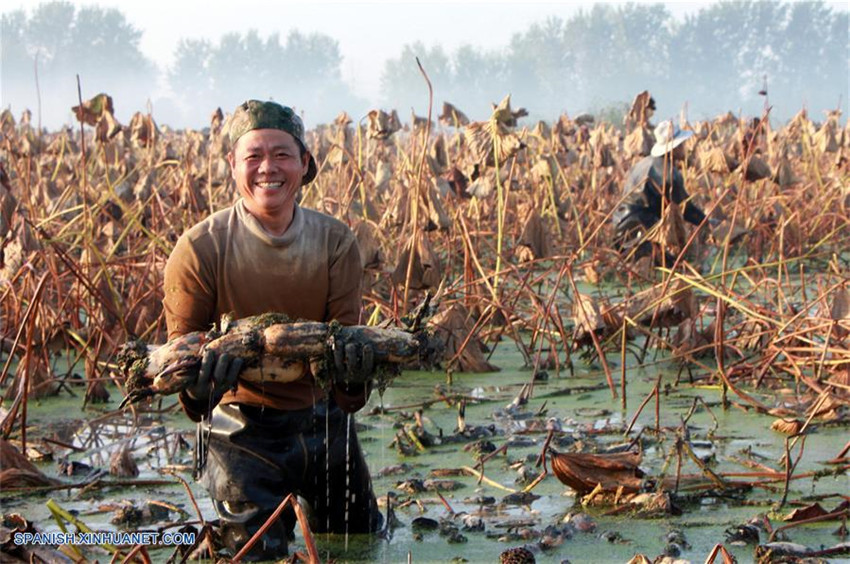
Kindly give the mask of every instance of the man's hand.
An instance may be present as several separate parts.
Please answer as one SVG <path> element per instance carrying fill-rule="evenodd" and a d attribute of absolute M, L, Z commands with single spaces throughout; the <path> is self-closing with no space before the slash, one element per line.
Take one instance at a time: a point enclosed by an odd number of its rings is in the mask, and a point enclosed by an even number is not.
<path fill-rule="evenodd" d="M 370 344 L 348 343 L 337 341 L 333 347 L 333 362 L 337 380 L 356 383 L 364 383 L 371 377 L 374 371 L 374 350 Z"/>
<path fill-rule="evenodd" d="M 189 399 L 196 402 L 206 402 L 211 401 L 212 405 L 216 405 L 227 391 L 234 387 L 244 362 L 242 358 L 232 356 L 226 353 L 217 356 L 213 351 L 207 350 L 204 354 L 196 381 L 183 391 Z"/>

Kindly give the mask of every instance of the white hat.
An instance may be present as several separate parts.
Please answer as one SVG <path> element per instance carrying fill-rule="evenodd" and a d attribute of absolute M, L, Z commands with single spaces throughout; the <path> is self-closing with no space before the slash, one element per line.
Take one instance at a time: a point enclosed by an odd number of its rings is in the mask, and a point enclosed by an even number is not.
<path fill-rule="evenodd" d="M 672 120 L 662 121 L 655 129 L 654 133 L 656 141 L 650 152 L 651 156 L 655 157 L 659 157 L 671 151 L 676 147 L 692 136 L 693 132 L 689 130 L 682 130 L 673 124 Z"/>

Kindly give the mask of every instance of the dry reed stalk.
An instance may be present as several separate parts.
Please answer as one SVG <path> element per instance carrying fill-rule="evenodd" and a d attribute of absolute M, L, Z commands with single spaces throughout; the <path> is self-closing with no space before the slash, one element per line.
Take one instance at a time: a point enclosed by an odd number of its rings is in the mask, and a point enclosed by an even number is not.
<path fill-rule="evenodd" d="M 422 153 L 418 169 L 415 192 L 411 200 L 411 228 L 412 232 L 409 240 L 410 252 L 405 277 L 403 300 L 403 313 L 407 312 L 410 285 L 413 269 L 415 249 L 419 226 L 418 216 L 420 199 L 422 198 L 422 179 L 430 130 L 433 101 L 433 89 L 429 78 L 417 56 L 416 60 L 417 65 L 426 82 L 429 94 L 428 115 L 427 123 L 423 134 Z"/>
<path fill-rule="evenodd" d="M 733 564 L 737 561 L 733 555 L 729 553 L 727 549 L 723 545 L 718 543 L 713 548 L 707 557 L 704 564 L 714 564 L 718 556 L 721 556 L 723 564 Z"/>
<path fill-rule="evenodd" d="M 244 558 L 267 530 L 276 522 L 287 507 L 291 506 L 295 513 L 306 545 L 310 564 L 317 564 L 321 562 L 318 551 L 311 533 L 307 517 L 297 499 L 293 494 L 288 494 L 282 501 L 272 514 L 267 520 L 231 560 L 231 562 L 238 563 Z"/>
<path fill-rule="evenodd" d="M 79 143 L 50 133 L 28 153 L 16 152 L 23 134 L 14 127 L 3 146 L 20 208 L 33 224 L 54 236 L 38 235 L 54 251 L 22 256 L 32 263 L 15 271 L 14 288 L 5 292 L 0 313 L 10 326 L 20 327 L 23 311 L 42 273 L 50 271 L 33 334 L 32 362 L 46 366 L 49 358 L 45 344 L 53 326 L 68 322 L 68 338 L 78 357 L 100 348 L 91 378 L 97 381 L 115 341 L 125 341 L 127 331 L 144 332 L 150 340 L 161 340 L 164 327 L 159 312 L 158 274 L 176 236 L 210 211 L 230 204 L 232 193 L 212 146 L 216 139 L 166 132 L 138 152 L 119 137 L 92 149 L 82 124 Z M 768 180 L 745 182 L 746 164 L 732 174 L 687 169 L 689 187 L 697 182 L 696 175 L 716 175 L 707 206 L 752 227 L 752 232 L 734 244 L 726 237 L 713 269 L 717 274 L 700 277 L 682 255 L 661 275 L 665 285 L 685 275 L 696 290 L 713 298 L 720 314 L 713 344 L 722 371 L 738 392 L 751 375 L 759 387 L 794 380 L 803 392 L 826 389 L 818 380 L 837 368 L 841 353 L 827 320 L 812 321 L 806 313 L 816 301 L 812 280 L 833 253 L 850 243 L 850 224 L 842 186 L 848 174 L 827 158 L 806 127 L 795 133 L 790 126 L 778 132 L 803 147 L 800 154 L 790 152 L 788 166 L 801 182 L 774 189 Z M 434 253 L 445 262 L 445 279 L 467 282 L 447 285 L 473 305 L 479 287 L 489 294 L 490 311 L 475 328 L 483 334 L 507 335 L 537 365 L 547 345 L 557 366 L 571 351 L 557 305 L 565 263 L 575 269 L 590 255 L 604 258 L 599 278 L 623 278 L 629 284 L 637 275 L 610 253 L 611 215 L 621 197 L 607 189 L 623 180 L 628 163 L 615 154 L 611 174 L 595 167 L 590 146 L 559 124 L 550 133 L 524 137 L 527 147 L 503 162 L 506 176 L 496 176 L 502 194 L 470 200 L 455 192 L 438 196 L 449 211 L 453 226 L 431 239 Z M 355 135 L 336 142 L 343 158 L 337 164 L 324 153 L 321 176 L 304 192 L 307 203 L 349 221 L 360 213 L 379 221 L 386 234 L 378 244 L 390 263 L 399 253 L 399 233 L 423 226 L 423 208 L 435 197 L 422 191 L 442 173 L 428 166 L 427 149 L 434 136 L 419 129 L 405 144 L 400 131 L 388 142 L 364 141 L 364 128 L 358 124 Z M 553 259 L 513 265 L 510 259 L 521 232 L 516 211 L 526 205 L 540 210 L 543 226 L 557 254 Z M 380 275 L 364 299 L 372 306 L 374 322 L 396 315 L 410 303 Z M 406 200 L 402 227 L 393 227 L 385 212 L 404 185 L 412 186 L 415 178 L 417 193 Z M 445 162 L 461 167 L 471 150 L 460 136 L 445 141 Z M 379 159 L 389 164 L 389 187 L 370 194 L 370 175 Z M 719 147 L 736 135 L 736 126 L 709 125 Z M 673 350 L 661 330 L 651 324 L 651 339 L 658 347 Z M 622 361 L 628 337 L 621 322 L 615 335 Z M 545 178 L 535 177 L 531 167 L 546 156 L 549 172 Z M 151 177 L 146 193 L 136 196 L 132 189 L 144 175 Z M 590 125 L 596 139 L 608 143 L 610 132 Z M 811 274 L 796 284 L 798 266 L 811 265 Z M 734 268 L 729 266 L 745 254 L 755 259 L 752 264 Z M 701 371 L 713 368 L 676 354 Z M 698 229 L 686 240 L 685 248 L 697 245 Z M 83 266 L 80 250 L 86 248 L 92 264 Z M 531 346 L 521 342 L 525 329 L 532 331 Z M 117 162 L 111 157 L 123 147 L 127 158 Z M 748 340 L 762 343 L 761 352 L 747 348 Z M 755 145 L 750 143 L 739 156 L 753 155 Z M 758 352 L 757 360 L 747 363 L 744 356 Z M 367 200 L 372 202 L 379 217 L 373 218 Z M 409 224 L 415 208 L 421 221 Z M 825 293 L 829 285 L 817 287 L 817 296 Z M 741 361 L 730 362 L 728 356 L 740 355 Z"/>
<path fill-rule="evenodd" d="M 660 385 L 661 375 L 659 375 L 653 388 L 641 403 L 627 426 L 626 430 L 624 432 L 624 436 L 628 436 L 635 424 L 639 416 L 644 408 L 653 397 L 657 396 Z M 656 428 L 659 427 L 657 423 Z"/>

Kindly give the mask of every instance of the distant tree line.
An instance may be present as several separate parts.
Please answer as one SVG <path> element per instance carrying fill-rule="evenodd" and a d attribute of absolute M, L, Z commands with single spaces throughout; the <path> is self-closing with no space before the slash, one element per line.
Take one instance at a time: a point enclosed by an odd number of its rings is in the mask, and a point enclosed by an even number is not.
<path fill-rule="evenodd" d="M 341 78 L 342 57 L 336 40 L 321 34 L 306 35 L 296 31 L 289 32 L 284 42 L 277 33 L 263 40 L 253 29 L 244 34 L 232 33 L 224 35 L 216 44 L 208 40 L 182 39 L 176 49 L 174 62 L 167 75 L 174 99 L 183 113 L 198 108 L 214 109 L 219 106 L 228 110 L 248 98 L 267 98 L 294 105 L 313 120 L 319 115 L 328 121 L 344 109 L 365 106 L 366 102 L 355 97 Z"/>
<path fill-rule="evenodd" d="M 23 10 L 3 13 L 0 19 L 0 95 L 3 107 L 11 106 L 19 112 L 26 108 L 37 111 L 36 69 L 45 122 L 54 125 L 68 120 L 70 105 L 76 104 L 77 92 L 75 75 L 79 75 L 90 96 L 97 93 L 90 88 L 108 89 L 110 94 L 123 104 L 130 103 L 142 110 L 157 80 L 157 68 L 138 50 L 142 33 L 131 25 L 119 10 L 96 7 L 77 8 L 68 2 L 52 2 L 39 5 L 30 15 Z"/>
<path fill-rule="evenodd" d="M 439 44 L 429 48 L 421 43 L 405 45 L 400 56 L 387 62 L 381 82 L 386 104 L 421 107 L 427 94 L 414 59 L 418 55 L 440 95 L 464 109 L 479 109 L 509 91 L 517 105 L 526 106 L 536 118 L 550 118 L 562 112 L 592 111 L 629 101 L 635 93 L 648 88 L 655 96 L 660 108 L 675 113 L 687 101 L 693 117 L 706 117 L 729 110 L 759 116 L 765 99 L 758 94 L 766 84 L 773 117 L 787 119 L 805 105 L 811 110 L 813 119 L 823 118 L 821 110 L 846 106 L 850 76 L 850 24 L 847 11 L 835 11 L 822 2 L 793 2 L 748 1 L 715 3 L 678 22 L 662 4 L 617 6 L 600 4 L 578 12 L 566 21 L 554 18 L 532 25 L 526 32 L 514 35 L 506 48 L 489 52 L 466 45 L 449 54 Z"/>
<path fill-rule="evenodd" d="M 850 70 L 850 24 L 847 11 L 835 11 L 823 2 L 773 2 L 747 1 L 715 3 L 678 22 L 662 4 L 593 5 L 565 20 L 551 18 L 513 36 L 504 48 L 488 51 L 469 44 L 447 53 L 440 45 L 408 44 L 384 65 L 381 81 L 382 105 L 406 116 L 411 109 L 421 115 L 427 110 L 427 89 L 415 61 L 418 56 L 434 85 L 436 105 L 447 99 L 474 118 L 486 117 L 490 103 L 511 92 L 515 105 L 527 107 L 534 118 L 553 118 L 563 112 L 598 111 L 628 102 L 636 92 L 649 88 L 664 116 L 673 114 L 687 101 L 692 117 L 703 117 L 729 110 L 757 116 L 765 99 L 759 92 L 765 85 L 775 119 L 785 120 L 805 105 L 817 120 L 823 110 L 847 105 Z M 369 109 L 369 102 L 357 97 L 341 78 L 342 55 L 337 41 L 327 35 L 291 32 L 284 38 L 277 34 L 263 38 L 255 31 L 227 34 L 216 40 L 183 38 L 168 69 L 159 69 L 139 51 L 140 33 L 117 8 L 78 7 L 62 1 L 41 4 L 30 12 L 19 10 L 1 14 L 2 106 L 36 111 L 35 73 L 37 69 L 45 123 L 67 122 L 76 97 L 75 74 L 81 75 L 85 95 L 105 91 L 114 97 L 119 114 L 143 109 L 152 101 L 157 120 L 177 126 L 203 127 L 214 107 L 231 108 L 246 97 L 267 97 L 293 104 L 306 114 L 309 122 L 329 121 L 344 109 L 357 119 Z"/>

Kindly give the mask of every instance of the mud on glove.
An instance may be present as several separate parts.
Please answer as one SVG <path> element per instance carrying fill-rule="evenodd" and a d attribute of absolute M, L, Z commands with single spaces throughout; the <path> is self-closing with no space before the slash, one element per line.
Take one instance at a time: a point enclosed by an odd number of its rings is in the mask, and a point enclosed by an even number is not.
<path fill-rule="evenodd" d="M 345 343 L 341 340 L 335 340 L 332 348 L 334 380 L 339 383 L 366 383 L 374 373 L 375 366 L 374 357 L 374 350 L 371 344 L 364 344 L 351 342 Z"/>
<path fill-rule="evenodd" d="M 244 359 L 225 353 L 218 355 L 214 351 L 206 350 L 203 356 L 197 377 L 193 383 L 189 386 L 183 392 L 188 399 L 196 403 L 208 403 L 212 406 L 216 405 L 227 391 L 233 388 L 244 363 Z"/>

